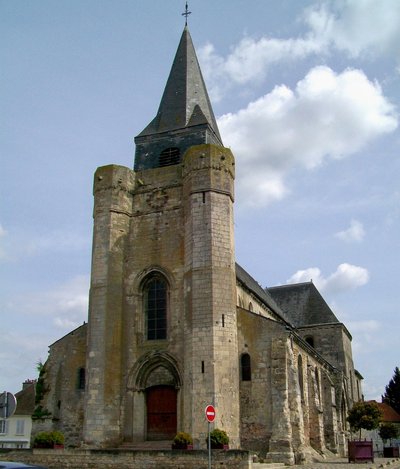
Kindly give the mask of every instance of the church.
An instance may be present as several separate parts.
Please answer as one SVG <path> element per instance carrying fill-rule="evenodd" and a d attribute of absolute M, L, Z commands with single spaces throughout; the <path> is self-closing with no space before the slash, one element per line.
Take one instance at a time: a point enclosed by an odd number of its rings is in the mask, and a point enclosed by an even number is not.
<path fill-rule="evenodd" d="M 204 410 L 210 403 L 217 409 L 213 427 L 227 431 L 230 449 L 241 448 L 261 453 L 267 461 L 299 464 L 324 453 L 344 456 L 347 433 L 346 414 L 353 403 L 361 399 L 361 376 L 354 368 L 350 332 L 336 317 L 312 282 L 264 289 L 235 260 L 234 243 L 235 159 L 230 149 L 224 147 L 187 25 L 183 31 L 156 116 L 135 139 L 136 149 L 133 169 L 112 164 L 98 168 L 94 176 L 93 241 L 88 321 L 50 346 L 48 358 L 40 374 L 35 415 L 35 431 L 54 429 L 64 432 L 67 446 L 102 448 L 134 447 L 143 442 L 156 445 L 161 441 L 171 441 L 178 431 L 190 432 L 196 449 L 205 449 L 208 428 Z"/>

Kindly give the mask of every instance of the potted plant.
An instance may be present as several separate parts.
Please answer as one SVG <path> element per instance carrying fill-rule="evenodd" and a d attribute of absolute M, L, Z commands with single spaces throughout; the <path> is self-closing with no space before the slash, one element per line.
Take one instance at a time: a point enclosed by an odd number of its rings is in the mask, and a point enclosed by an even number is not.
<path fill-rule="evenodd" d="M 225 449 L 225 450 L 229 449 L 229 438 L 226 432 L 217 428 L 210 432 L 210 436 L 211 448 L 214 449 Z M 207 439 L 207 446 L 208 444 L 208 437 Z"/>
<path fill-rule="evenodd" d="M 34 448 L 45 448 L 64 449 L 64 436 L 61 432 L 57 431 L 43 431 L 36 434 L 34 438 L 33 445 Z"/>
<path fill-rule="evenodd" d="M 361 429 L 372 430 L 379 426 L 382 416 L 381 412 L 377 404 L 373 401 L 368 402 L 360 401 L 354 404 L 348 415 L 347 420 L 349 423 L 352 431 L 359 431 L 359 440 L 348 441 L 348 457 L 350 462 L 374 461 L 373 448 L 372 441 L 361 441 Z"/>
<path fill-rule="evenodd" d="M 174 438 L 173 441 L 172 445 L 172 449 L 185 449 L 190 450 L 188 449 L 193 449 L 193 440 L 190 434 L 189 434 L 185 432 L 178 432 Z"/>
<path fill-rule="evenodd" d="M 379 435 L 385 444 L 390 439 L 390 446 L 384 446 L 384 457 L 399 457 L 399 448 L 392 446 L 391 440 L 397 438 L 399 434 L 399 429 L 394 424 L 390 422 L 386 422 L 381 424 L 379 431 Z"/>

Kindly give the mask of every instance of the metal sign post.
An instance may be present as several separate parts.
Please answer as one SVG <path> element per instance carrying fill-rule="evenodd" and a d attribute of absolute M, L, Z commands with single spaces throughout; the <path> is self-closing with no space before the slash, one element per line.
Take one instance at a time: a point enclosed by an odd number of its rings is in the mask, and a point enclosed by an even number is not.
<path fill-rule="evenodd" d="M 208 469 L 211 469 L 211 446 L 210 429 L 210 421 L 208 421 Z"/>
<path fill-rule="evenodd" d="M 206 420 L 207 418 L 208 424 L 208 469 L 211 469 L 211 446 L 210 427 L 210 423 L 214 421 L 215 419 L 216 413 L 215 409 L 213 405 L 208 405 L 205 410 Z"/>

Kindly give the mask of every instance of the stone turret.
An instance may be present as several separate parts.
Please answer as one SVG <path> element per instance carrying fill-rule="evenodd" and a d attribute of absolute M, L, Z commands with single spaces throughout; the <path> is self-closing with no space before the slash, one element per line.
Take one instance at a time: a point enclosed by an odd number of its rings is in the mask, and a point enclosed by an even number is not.
<path fill-rule="evenodd" d="M 101 445 L 106 441 L 111 444 L 120 440 L 120 415 L 122 359 L 121 339 L 123 326 L 123 299 L 124 251 L 129 229 L 132 206 L 133 172 L 127 168 L 115 165 L 97 168 L 94 179 L 94 223 L 89 311 L 88 345 L 87 358 L 87 383 L 85 407 L 84 438 L 87 444 Z"/>
<path fill-rule="evenodd" d="M 232 447 L 239 445 L 239 399 L 236 300 L 236 280 L 234 251 L 233 208 L 234 159 L 230 150 L 216 145 L 199 145 L 190 148 L 185 154 L 183 164 L 185 219 L 185 306 L 189 326 L 185 331 L 186 354 L 188 363 L 185 379 L 190 386 L 187 414 L 192 420 L 192 433 L 197 436 L 205 432 L 203 411 L 207 404 L 214 404 L 217 410 L 215 426 L 226 430 L 230 435 Z"/>

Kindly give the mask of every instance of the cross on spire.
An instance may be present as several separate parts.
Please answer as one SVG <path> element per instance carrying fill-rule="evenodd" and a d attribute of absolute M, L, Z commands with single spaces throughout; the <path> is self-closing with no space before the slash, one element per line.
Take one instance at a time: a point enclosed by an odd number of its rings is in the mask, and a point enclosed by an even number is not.
<path fill-rule="evenodd" d="M 188 11 L 188 4 L 186 0 L 185 8 L 185 12 L 181 14 L 183 15 L 181 16 L 185 16 L 185 26 L 187 26 L 187 20 L 188 16 L 193 12 Z"/>

